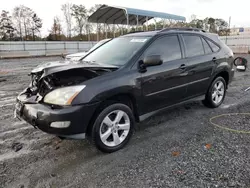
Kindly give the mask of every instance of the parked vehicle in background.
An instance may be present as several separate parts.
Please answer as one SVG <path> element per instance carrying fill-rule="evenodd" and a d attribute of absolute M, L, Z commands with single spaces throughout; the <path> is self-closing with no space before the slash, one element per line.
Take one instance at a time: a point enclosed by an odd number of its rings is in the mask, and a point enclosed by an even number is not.
<path fill-rule="evenodd" d="M 67 55 L 65 58 L 67 60 L 73 60 L 77 61 L 84 57 L 85 55 L 99 47 L 104 44 L 111 40 L 112 39 L 105 39 L 100 41 L 92 47 L 89 51 L 76 53 Z"/>
<path fill-rule="evenodd" d="M 41 73 L 44 69 L 49 68 L 61 66 L 65 66 L 79 64 L 78 60 L 79 62 L 85 56 L 89 53 L 100 47 L 106 43 L 112 40 L 113 39 L 105 39 L 100 41 L 95 45 L 87 52 L 82 52 L 74 54 L 68 55 L 68 57 L 66 56 L 64 60 L 51 62 L 42 63 L 40 64 L 31 71 L 31 75 L 37 74 L 38 72 Z"/>
<path fill-rule="evenodd" d="M 233 53 L 224 43 L 219 40 L 218 35 L 204 32 L 197 29 L 170 28 L 158 31 L 134 33 L 119 37 L 112 40 L 103 46 L 91 52 L 80 61 L 74 64 L 49 68 L 33 71 L 31 85 L 17 97 L 15 114 L 20 118 L 25 120 L 32 125 L 48 133 L 67 138 L 91 138 L 96 147 L 105 152 L 113 152 L 119 150 L 127 144 L 132 135 L 135 123 L 141 121 L 157 112 L 197 97 L 203 96 L 205 106 L 216 108 L 222 104 L 229 84 L 233 78 L 234 72 L 233 66 L 234 60 Z"/>

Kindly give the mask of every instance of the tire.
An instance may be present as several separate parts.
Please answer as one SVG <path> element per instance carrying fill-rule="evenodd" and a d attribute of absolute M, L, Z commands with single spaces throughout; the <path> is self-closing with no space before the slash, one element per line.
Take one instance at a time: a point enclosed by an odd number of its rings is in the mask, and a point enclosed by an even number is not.
<path fill-rule="evenodd" d="M 224 78 L 219 76 L 220 77 L 215 78 L 213 82 L 211 84 L 206 94 L 205 99 L 203 102 L 204 105 L 210 108 L 216 108 L 220 106 L 223 102 L 226 94 L 226 90 L 227 86 L 225 81 Z M 221 85 L 221 89 L 219 89 L 220 87 Z"/>
<path fill-rule="evenodd" d="M 105 108 L 98 114 L 94 123 L 92 127 L 92 132 L 91 134 L 92 140 L 94 144 L 97 148 L 103 152 L 107 153 L 111 153 L 121 149 L 122 148 L 127 144 L 131 137 L 133 133 L 135 121 L 135 119 L 132 111 L 127 105 L 119 103 L 115 103 L 110 105 Z"/>

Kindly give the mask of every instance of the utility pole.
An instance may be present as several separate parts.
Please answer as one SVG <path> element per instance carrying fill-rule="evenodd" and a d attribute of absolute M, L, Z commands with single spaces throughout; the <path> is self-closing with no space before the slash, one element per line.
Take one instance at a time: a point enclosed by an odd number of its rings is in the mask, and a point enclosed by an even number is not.
<path fill-rule="evenodd" d="M 231 20 L 231 15 L 229 18 L 229 32 L 230 34 L 230 30 Z M 227 29 L 226 34 L 226 39 L 225 43 L 227 44 L 228 31 Z"/>

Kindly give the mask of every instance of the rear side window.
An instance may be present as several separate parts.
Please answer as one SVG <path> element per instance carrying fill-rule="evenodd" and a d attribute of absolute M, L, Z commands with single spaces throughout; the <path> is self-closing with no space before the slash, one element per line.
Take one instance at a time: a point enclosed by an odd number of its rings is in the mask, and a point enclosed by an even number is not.
<path fill-rule="evenodd" d="M 200 37 L 199 36 L 189 35 L 183 35 L 183 37 L 186 47 L 186 53 L 187 57 L 192 57 L 202 55 L 204 55 L 204 51 L 202 42 Z"/>
<path fill-rule="evenodd" d="M 176 35 L 167 36 L 161 37 L 155 40 L 149 47 L 146 51 L 145 54 L 145 56 L 157 55 L 161 55 L 161 57 L 164 63 L 165 62 L 180 59 L 182 58 L 180 46 L 178 38 Z"/>
<path fill-rule="evenodd" d="M 211 48 L 208 44 L 205 39 L 202 38 L 202 42 L 204 47 L 205 53 L 205 54 L 209 54 L 212 53 L 212 49 Z"/>
<path fill-rule="evenodd" d="M 209 40 L 207 40 L 208 43 L 211 47 L 213 51 L 214 52 L 220 51 L 219 50 L 220 48 L 215 44 Z"/>

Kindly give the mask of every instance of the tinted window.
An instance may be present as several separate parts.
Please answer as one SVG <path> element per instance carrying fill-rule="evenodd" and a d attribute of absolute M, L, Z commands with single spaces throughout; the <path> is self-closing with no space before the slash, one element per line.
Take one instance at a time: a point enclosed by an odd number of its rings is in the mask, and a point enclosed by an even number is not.
<path fill-rule="evenodd" d="M 212 50 L 208 44 L 205 40 L 205 39 L 202 38 L 202 42 L 204 47 L 205 53 L 206 54 L 212 53 Z"/>
<path fill-rule="evenodd" d="M 165 36 L 160 38 L 159 38 L 155 41 L 150 46 L 147 50 L 145 54 L 145 56 L 156 55 L 161 55 L 161 57 L 164 63 L 165 62 L 180 59 L 181 59 L 181 51 L 178 38 L 177 36 Z"/>
<path fill-rule="evenodd" d="M 183 35 L 184 41 L 186 45 L 186 53 L 187 57 L 190 57 L 202 55 L 204 54 L 204 51 L 201 39 L 199 36 Z"/>
<path fill-rule="evenodd" d="M 220 48 L 215 44 L 209 40 L 207 40 L 208 44 L 210 45 L 214 52 L 220 51 L 219 50 Z"/>

